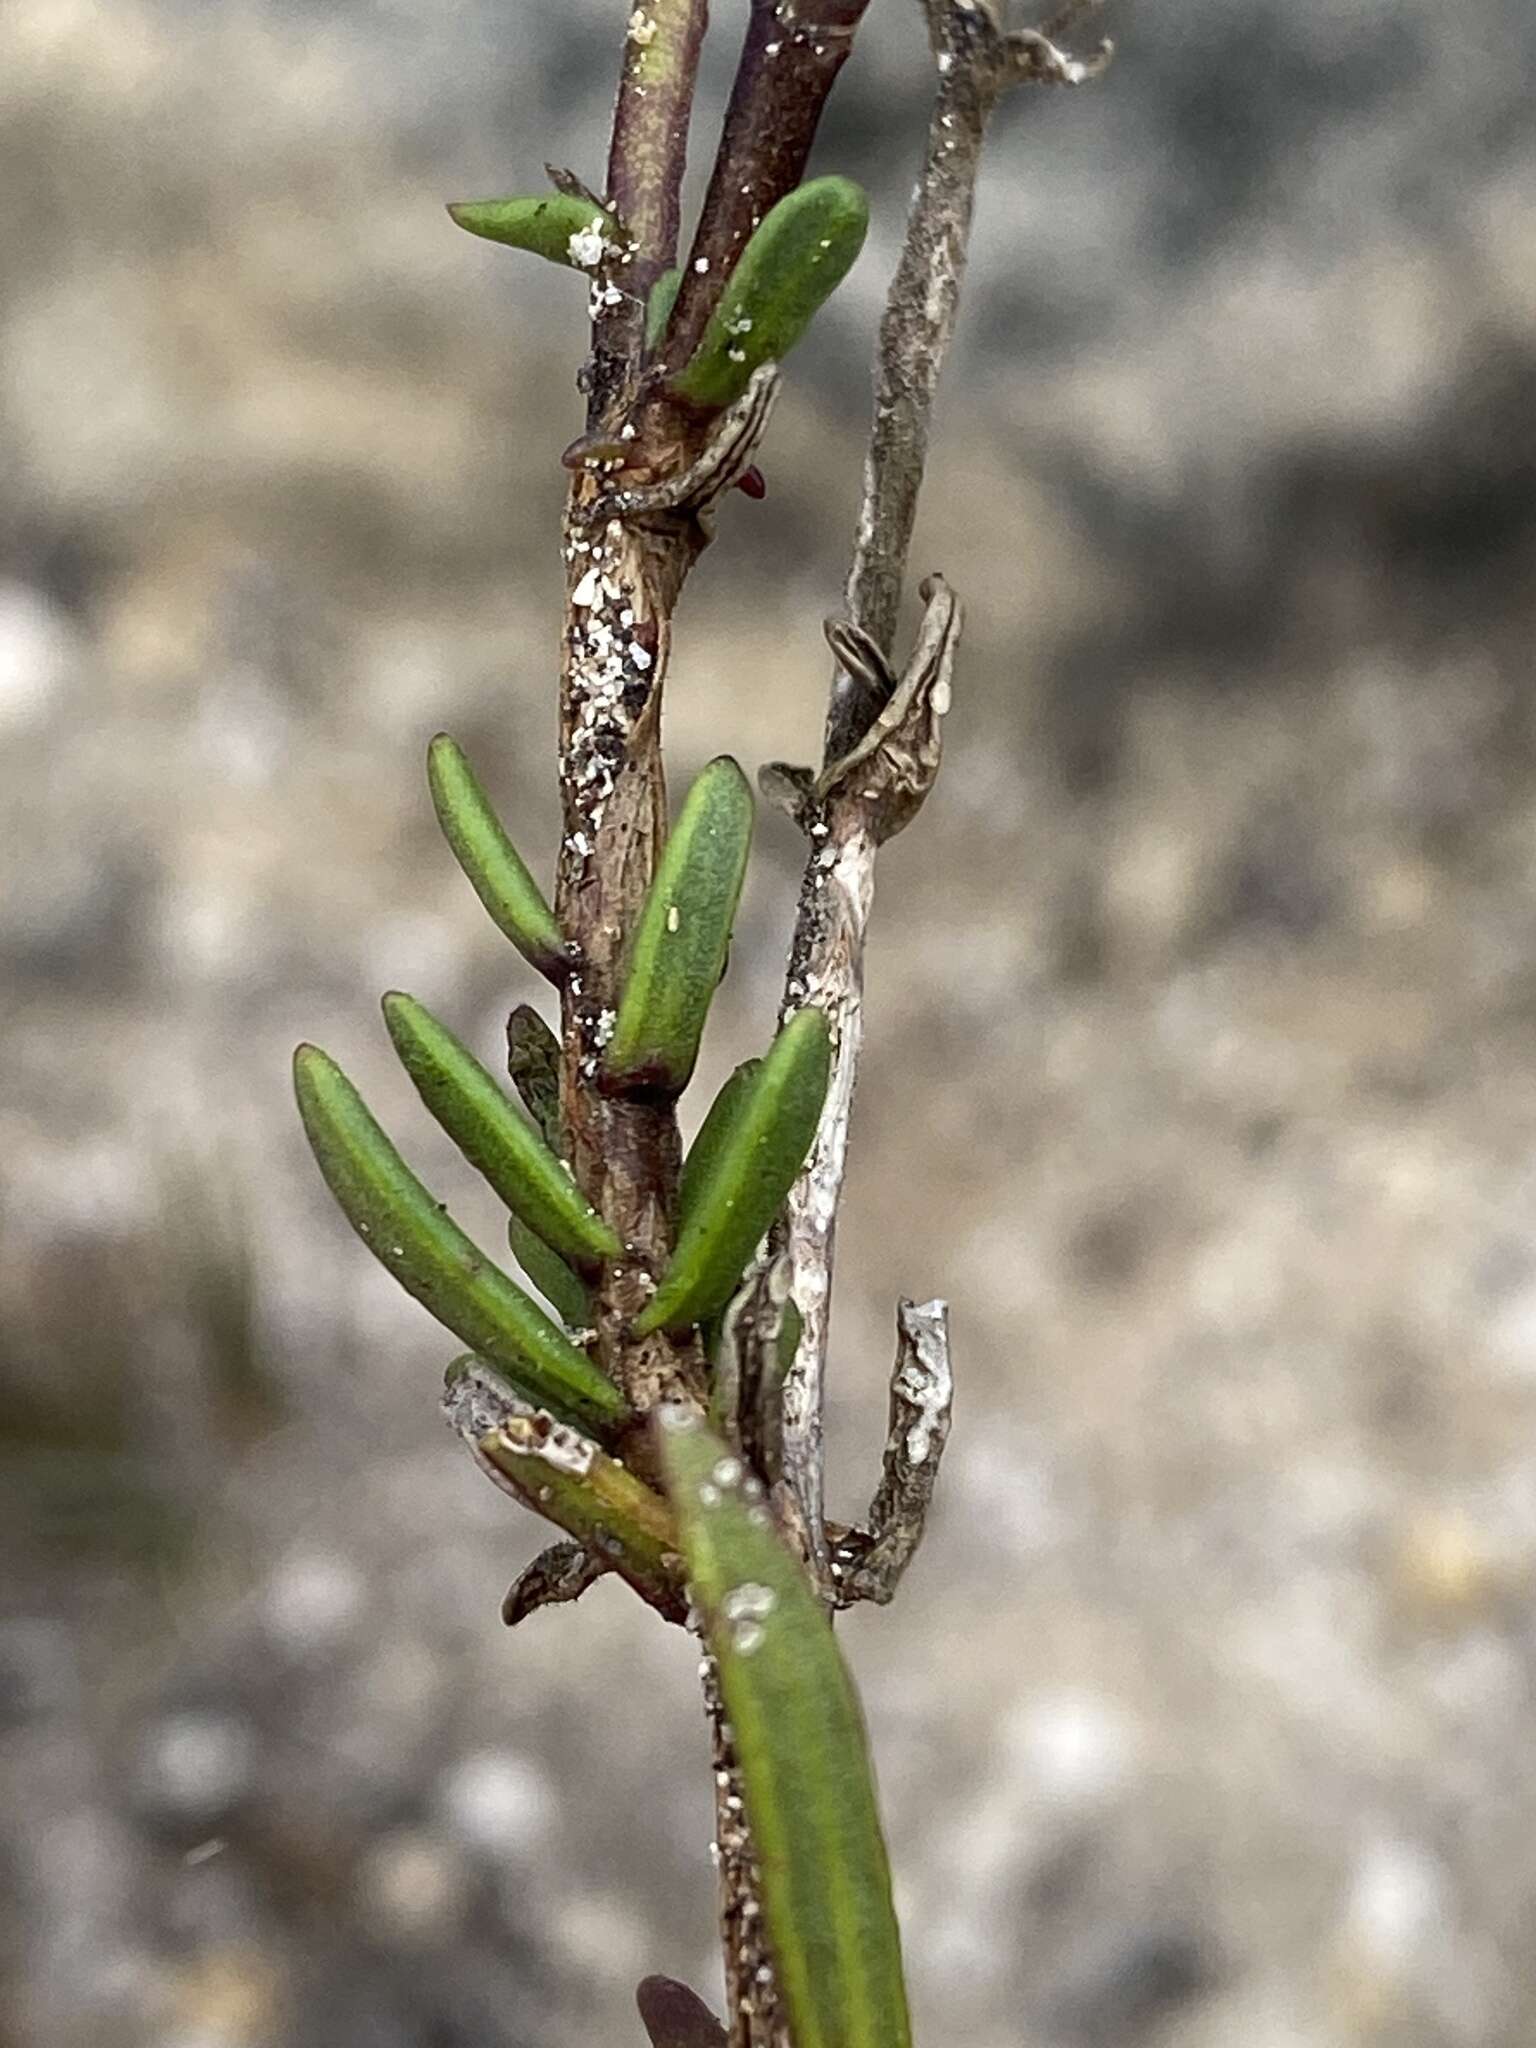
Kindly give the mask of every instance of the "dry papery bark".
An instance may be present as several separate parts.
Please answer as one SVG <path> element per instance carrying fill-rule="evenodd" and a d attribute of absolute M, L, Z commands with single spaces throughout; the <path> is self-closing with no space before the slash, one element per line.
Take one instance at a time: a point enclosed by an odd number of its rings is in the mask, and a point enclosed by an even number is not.
<path fill-rule="evenodd" d="M 697 1341 L 627 1333 L 664 1253 L 680 1161 L 672 1105 L 601 1091 L 597 1060 L 617 1008 L 623 936 L 633 929 L 667 829 L 660 720 L 675 607 L 723 492 L 746 473 L 774 402 L 778 374 L 767 366 L 725 414 L 703 420 L 667 396 L 666 379 L 697 345 L 726 273 L 757 220 L 800 182 L 826 96 L 849 51 L 869 0 L 754 0 L 722 140 L 659 363 L 643 363 L 644 297 L 658 276 L 678 262 L 679 197 L 706 0 L 651 0 L 629 20 L 605 194 L 623 234 L 593 275 L 586 432 L 570 450 L 559 762 L 564 826 L 555 905 L 575 962 L 562 987 L 561 1105 L 577 1181 L 634 1253 L 607 1278 L 596 1304 L 599 1359 L 642 1416 L 665 1399 L 706 1400 L 705 1363 Z M 796 818 L 808 841 L 783 1007 L 822 1006 L 834 1031 L 833 1075 L 815 1146 L 727 1333 L 736 1433 L 828 1609 L 890 1597 L 918 1542 L 949 1420 L 952 1384 L 944 1303 L 901 1303 L 884 1471 L 865 1525 L 828 1528 L 823 1511 L 823 1391 L 836 1228 L 862 1033 L 862 967 L 878 847 L 912 820 L 935 779 L 961 621 L 957 598 L 938 575 L 922 584 L 925 610 L 910 656 L 897 665 L 894 644 L 934 399 L 952 337 L 988 121 L 1013 84 L 1078 84 L 1104 68 L 1110 45 L 1078 58 L 1060 44 L 1085 4 L 1035 29 L 1010 29 L 992 0 L 922 0 L 937 84 L 919 176 L 878 336 L 872 427 L 842 617 L 827 626 L 834 662 L 821 764 L 764 770 L 763 790 Z M 769 2048 L 788 2039 L 754 1886 L 752 1850 L 731 1743 L 709 1658 L 701 1667 L 714 1740 L 722 1927 L 732 2048 Z M 598 1568 L 565 1544 L 531 1567 L 509 1597 L 512 1617 L 579 1594 Z M 803 1334 L 786 1376 L 766 1364 L 786 1293 L 799 1308 Z M 625 1450 L 638 1470 L 651 1470 L 649 1439 L 640 1431 Z M 658 2014 L 672 1995 L 649 1984 Z"/>

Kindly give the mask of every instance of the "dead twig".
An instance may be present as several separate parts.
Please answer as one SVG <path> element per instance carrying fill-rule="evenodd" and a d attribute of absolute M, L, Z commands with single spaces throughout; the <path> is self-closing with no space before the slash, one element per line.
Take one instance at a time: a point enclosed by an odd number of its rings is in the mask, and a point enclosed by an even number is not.
<path fill-rule="evenodd" d="M 946 1302 L 935 1300 L 923 1304 L 901 1301 L 897 1310 L 898 1350 L 891 1382 L 889 1423 L 880 1484 L 871 1504 L 866 1524 L 838 1537 L 832 1547 L 831 1567 L 840 1608 L 862 1601 L 888 1604 L 921 1542 L 952 1415 L 953 1389 Z"/>
<path fill-rule="evenodd" d="M 561 1542 L 545 1548 L 514 1580 L 503 1599 L 500 1616 L 507 1627 L 515 1627 L 541 1607 L 574 1603 L 612 1567 L 575 1542 Z"/>
<path fill-rule="evenodd" d="M 837 1599 L 823 1517 L 823 1401 L 835 1239 L 862 1033 L 863 956 L 878 845 L 911 816 L 915 802 L 894 823 L 890 790 L 902 780 L 891 752 L 889 668 L 937 389 L 954 330 L 984 141 L 997 100 L 1010 85 L 1031 81 L 1079 83 L 1108 61 L 1107 43 L 1092 60 L 1070 60 L 1042 29 L 1011 34 L 981 0 L 921 0 L 935 60 L 937 88 L 922 165 L 877 343 L 874 412 L 846 598 L 849 629 L 838 643 L 820 776 L 776 783 L 776 795 L 794 794 L 813 842 L 805 870 L 786 980 L 785 1009 L 813 1000 L 827 1009 L 836 1039 L 833 1078 L 813 1152 L 790 1197 L 779 1242 L 789 1251 L 803 1335 L 784 1392 L 784 1466 L 809 1543 L 807 1562 L 829 1606 Z M 942 624 L 931 595 L 925 627 L 943 642 L 943 680 L 930 686 L 928 734 L 905 733 L 902 744 L 912 761 L 932 755 L 918 777 L 919 803 L 937 766 L 936 721 L 947 699 L 958 613 Z M 845 767 L 877 756 L 884 748 L 887 773 L 864 780 Z M 1048 27 L 1059 32 L 1083 9 L 1075 7 Z"/>

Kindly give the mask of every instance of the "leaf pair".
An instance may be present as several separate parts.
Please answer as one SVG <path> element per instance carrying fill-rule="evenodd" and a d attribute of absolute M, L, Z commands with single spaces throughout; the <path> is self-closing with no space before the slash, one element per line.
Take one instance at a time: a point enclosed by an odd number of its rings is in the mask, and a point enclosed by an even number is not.
<path fill-rule="evenodd" d="M 746 778 L 734 760 L 722 755 L 703 768 L 687 794 L 646 896 L 631 944 L 613 1030 L 598 1075 L 606 1092 L 670 1098 L 680 1095 L 694 1072 L 704 1026 L 725 966 L 750 848 L 754 803 Z M 682 1169 L 676 1246 L 653 1300 L 634 1321 L 636 1334 L 685 1329 L 720 1311 L 802 1166 L 814 1137 L 830 1069 L 830 1043 L 824 1014 L 805 1009 L 785 1024 L 766 1058 L 738 1067 L 713 1104 Z"/>
<path fill-rule="evenodd" d="M 710 412 L 724 409 L 742 395 L 755 369 L 786 357 L 861 252 L 868 225 L 868 198 L 855 181 L 828 175 L 802 184 L 772 207 L 746 243 L 722 291 L 698 346 L 668 388 L 687 405 Z M 536 253 L 556 263 L 590 272 L 624 239 L 618 222 L 587 198 L 560 193 L 451 205 L 448 210 L 457 224 L 480 236 Z M 653 284 L 646 308 L 646 348 L 652 354 L 662 347 L 682 275 L 671 268 Z"/>
<path fill-rule="evenodd" d="M 677 1241 L 654 1297 L 633 1324 L 638 1335 L 661 1329 L 680 1330 L 709 1319 L 726 1306 L 743 1270 L 777 1214 L 814 1141 L 830 1074 L 831 1042 L 825 1013 L 810 1007 L 796 1012 L 780 1030 L 765 1058 L 737 1069 L 712 1107 L 684 1166 Z"/>
<path fill-rule="evenodd" d="M 567 1262 L 592 1270 L 622 1255 L 623 1246 L 613 1229 L 591 1208 L 566 1167 L 461 1042 L 413 998 L 394 991 L 383 998 L 385 1020 L 398 1056 L 431 1114 L 517 1218 Z"/>
<path fill-rule="evenodd" d="M 910 2032 L 888 1864 L 857 1696 L 827 1620 L 800 1567 L 776 1534 L 758 1488 L 726 1446 L 685 1409 L 663 1410 L 662 1457 L 696 1604 L 717 1666 L 758 1860 L 763 1910 L 795 2048 L 909 2048 Z M 655 2014 L 678 2042 L 705 2042 L 707 2015 L 694 2000 L 673 1998 Z"/>

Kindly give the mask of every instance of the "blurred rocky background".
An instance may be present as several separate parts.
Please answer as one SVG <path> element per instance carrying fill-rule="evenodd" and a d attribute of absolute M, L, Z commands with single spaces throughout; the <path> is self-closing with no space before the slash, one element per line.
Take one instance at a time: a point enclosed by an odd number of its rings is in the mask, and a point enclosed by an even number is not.
<path fill-rule="evenodd" d="M 1101 87 L 1015 99 L 1000 120 L 916 556 L 962 589 L 970 617 L 944 782 L 885 863 L 836 1336 L 832 1502 L 853 1515 L 873 1482 L 896 1294 L 952 1296 L 962 1392 L 937 1523 L 897 1610 L 848 1621 L 888 1803 L 921 2040 L 979 2048 L 1527 2048 L 1536 2031 L 1536 210 L 1536 15 L 1523 0 L 1140 0 Z M 495 1218 L 391 1068 L 374 997 L 409 987 L 494 1056 L 506 1007 L 534 991 L 435 840 L 421 754 L 444 724 L 471 746 L 526 848 L 550 857 L 559 449 L 579 425 L 580 285 L 450 230 L 441 201 L 535 185 L 545 158 L 599 176 L 622 0 L 3 0 L 0 6 L 0 1769 L 0 2042 L 7 2048 L 590 2048 L 636 2042 L 632 1984 L 660 1968 L 715 1989 L 706 1758 L 688 1646 L 613 1584 L 508 1638 L 495 1609 L 539 1534 L 473 1471 L 436 1416 L 439 1368 L 455 1347 L 347 1237 L 299 1144 L 286 1060 L 300 1035 L 336 1051 L 472 1228 Z M 872 185 L 878 232 L 793 370 L 765 457 L 770 499 L 730 508 L 686 598 L 668 730 L 677 781 L 722 748 L 750 763 L 812 753 L 855 496 L 871 328 L 913 172 L 927 86 L 917 9 L 877 0 L 817 158 Z M 700 1095 L 768 1029 L 799 857 L 789 826 L 769 817 Z M 717 112 L 744 7 L 718 0 L 704 115 Z"/>

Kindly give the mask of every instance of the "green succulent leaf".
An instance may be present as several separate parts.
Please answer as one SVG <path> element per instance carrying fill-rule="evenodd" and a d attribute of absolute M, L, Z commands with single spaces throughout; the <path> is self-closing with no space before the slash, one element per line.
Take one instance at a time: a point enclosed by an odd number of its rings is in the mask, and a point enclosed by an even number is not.
<path fill-rule="evenodd" d="M 910 2032 L 888 1862 L 858 1698 L 821 1605 L 774 1527 L 739 1459 L 689 1411 L 673 1407 L 662 1412 L 661 1451 L 694 1597 L 717 1665 L 759 1864 L 764 1917 L 796 2048 L 910 2048 Z"/>
<path fill-rule="evenodd" d="M 445 1374 L 444 1411 L 452 1427 L 498 1483 L 562 1530 L 606 1568 L 615 1570 L 672 1620 L 682 1620 L 685 1610 L 682 1563 L 675 1521 L 669 1501 L 584 1432 L 500 1386 L 477 1357 L 455 1359 Z"/>
<path fill-rule="evenodd" d="M 435 810 L 445 838 L 492 920 L 531 966 L 558 985 L 569 968 L 564 936 L 550 906 L 504 830 L 461 748 L 447 733 L 439 733 L 428 746 L 428 778 Z"/>
<path fill-rule="evenodd" d="M 654 352 L 664 333 L 679 291 L 682 275 L 679 268 L 668 268 L 658 277 L 648 296 L 646 314 L 645 346 L 648 354 Z"/>
<path fill-rule="evenodd" d="M 829 176 L 809 181 L 788 194 L 769 211 L 750 238 L 727 282 L 696 351 L 670 386 L 679 398 L 702 409 L 723 409 L 741 395 L 753 373 L 764 363 L 782 360 L 802 336 L 817 311 L 848 272 L 862 248 L 868 225 L 868 198 L 860 186 L 845 177 Z"/>
<path fill-rule="evenodd" d="M 542 1413 L 531 1420 L 511 1418 L 479 1442 L 479 1455 L 513 1484 L 524 1501 L 613 1568 L 653 1604 L 680 1621 L 685 1610 L 677 1533 L 668 1503 L 591 1440 Z"/>
<path fill-rule="evenodd" d="M 560 1107 L 560 1043 L 539 1014 L 524 1003 L 510 1013 L 507 1028 L 509 1073 L 519 1096 L 552 1151 L 564 1157 L 565 1143 Z"/>
<path fill-rule="evenodd" d="M 748 1084 L 706 1174 L 702 1175 L 655 1296 L 633 1324 L 636 1334 L 687 1328 L 725 1307 L 749 1259 L 779 1210 L 813 1143 L 830 1073 L 830 1035 L 824 1012 L 806 1007 L 788 1019 Z"/>
<path fill-rule="evenodd" d="M 705 1185 L 721 1149 L 735 1125 L 754 1078 L 762 1066 L 762 1059 L 751 1059 L 739 1065 L 728 1078 L 712 1103 L 683 1162 L 678 1190 L 678 1213 L 680 1226 L 686 1224 L 695 1204 L 700 1187 Z"/>
<path fill-rule="evenodd" d="M 591 272 L 604 254 L 603 244 L 618 246 L 623 240 L 615 218 L 578 195 L 560 192 L 451 204 L 446 209 L 456 224 L 477 236 L 531 252 L 564 266 Z"/>
<path fill-rule="evenodd" d="M 638 920 L 612 1035 L 602 1057 L 600 1080 L 609 1092 L 677 1096 L 692 1074 L 705 1021 L 724 968 L 750 847 L 754 810 L 750 785 L 737 763 L 726 755 L 709 762 L 694 781 L 663 851 Z"/>
<path fill-rule="evenodd" d="M 592 1325 L 592 1292 L 568 1263 L 514 1213 L 508 1220 L 509 1246 L 523 1272 L 571 1329 L 582 1330 Z"/>
<path fill-rule="evenodd" d="M 481 1064 L 424 1006 L 409 996 L 394 991 L 383 998 L 384 1018 L 397 1054 L 431 1114 L 511 1210 L 563 1258 L 591 1267 L 621 1256 L 622 1244 L 613 1229 L 595 1212 L 578 1189 L 567 1166 L 548 1147 Z"/>
<path fill-rule="evenodd" d="M 548 1316 L 472 1242 L 408 1168 L 341 1069 L 320 1048 L 302 1044 L 294 1056 L 295 1087 L 301 1116 L 320 1170 L 347 1219 L 375 1256 L 429 1312 L 536 1401 L 585 1424 L 601 1427 L 624 1419 L 630 1410 L 621 1394 Z"/>

